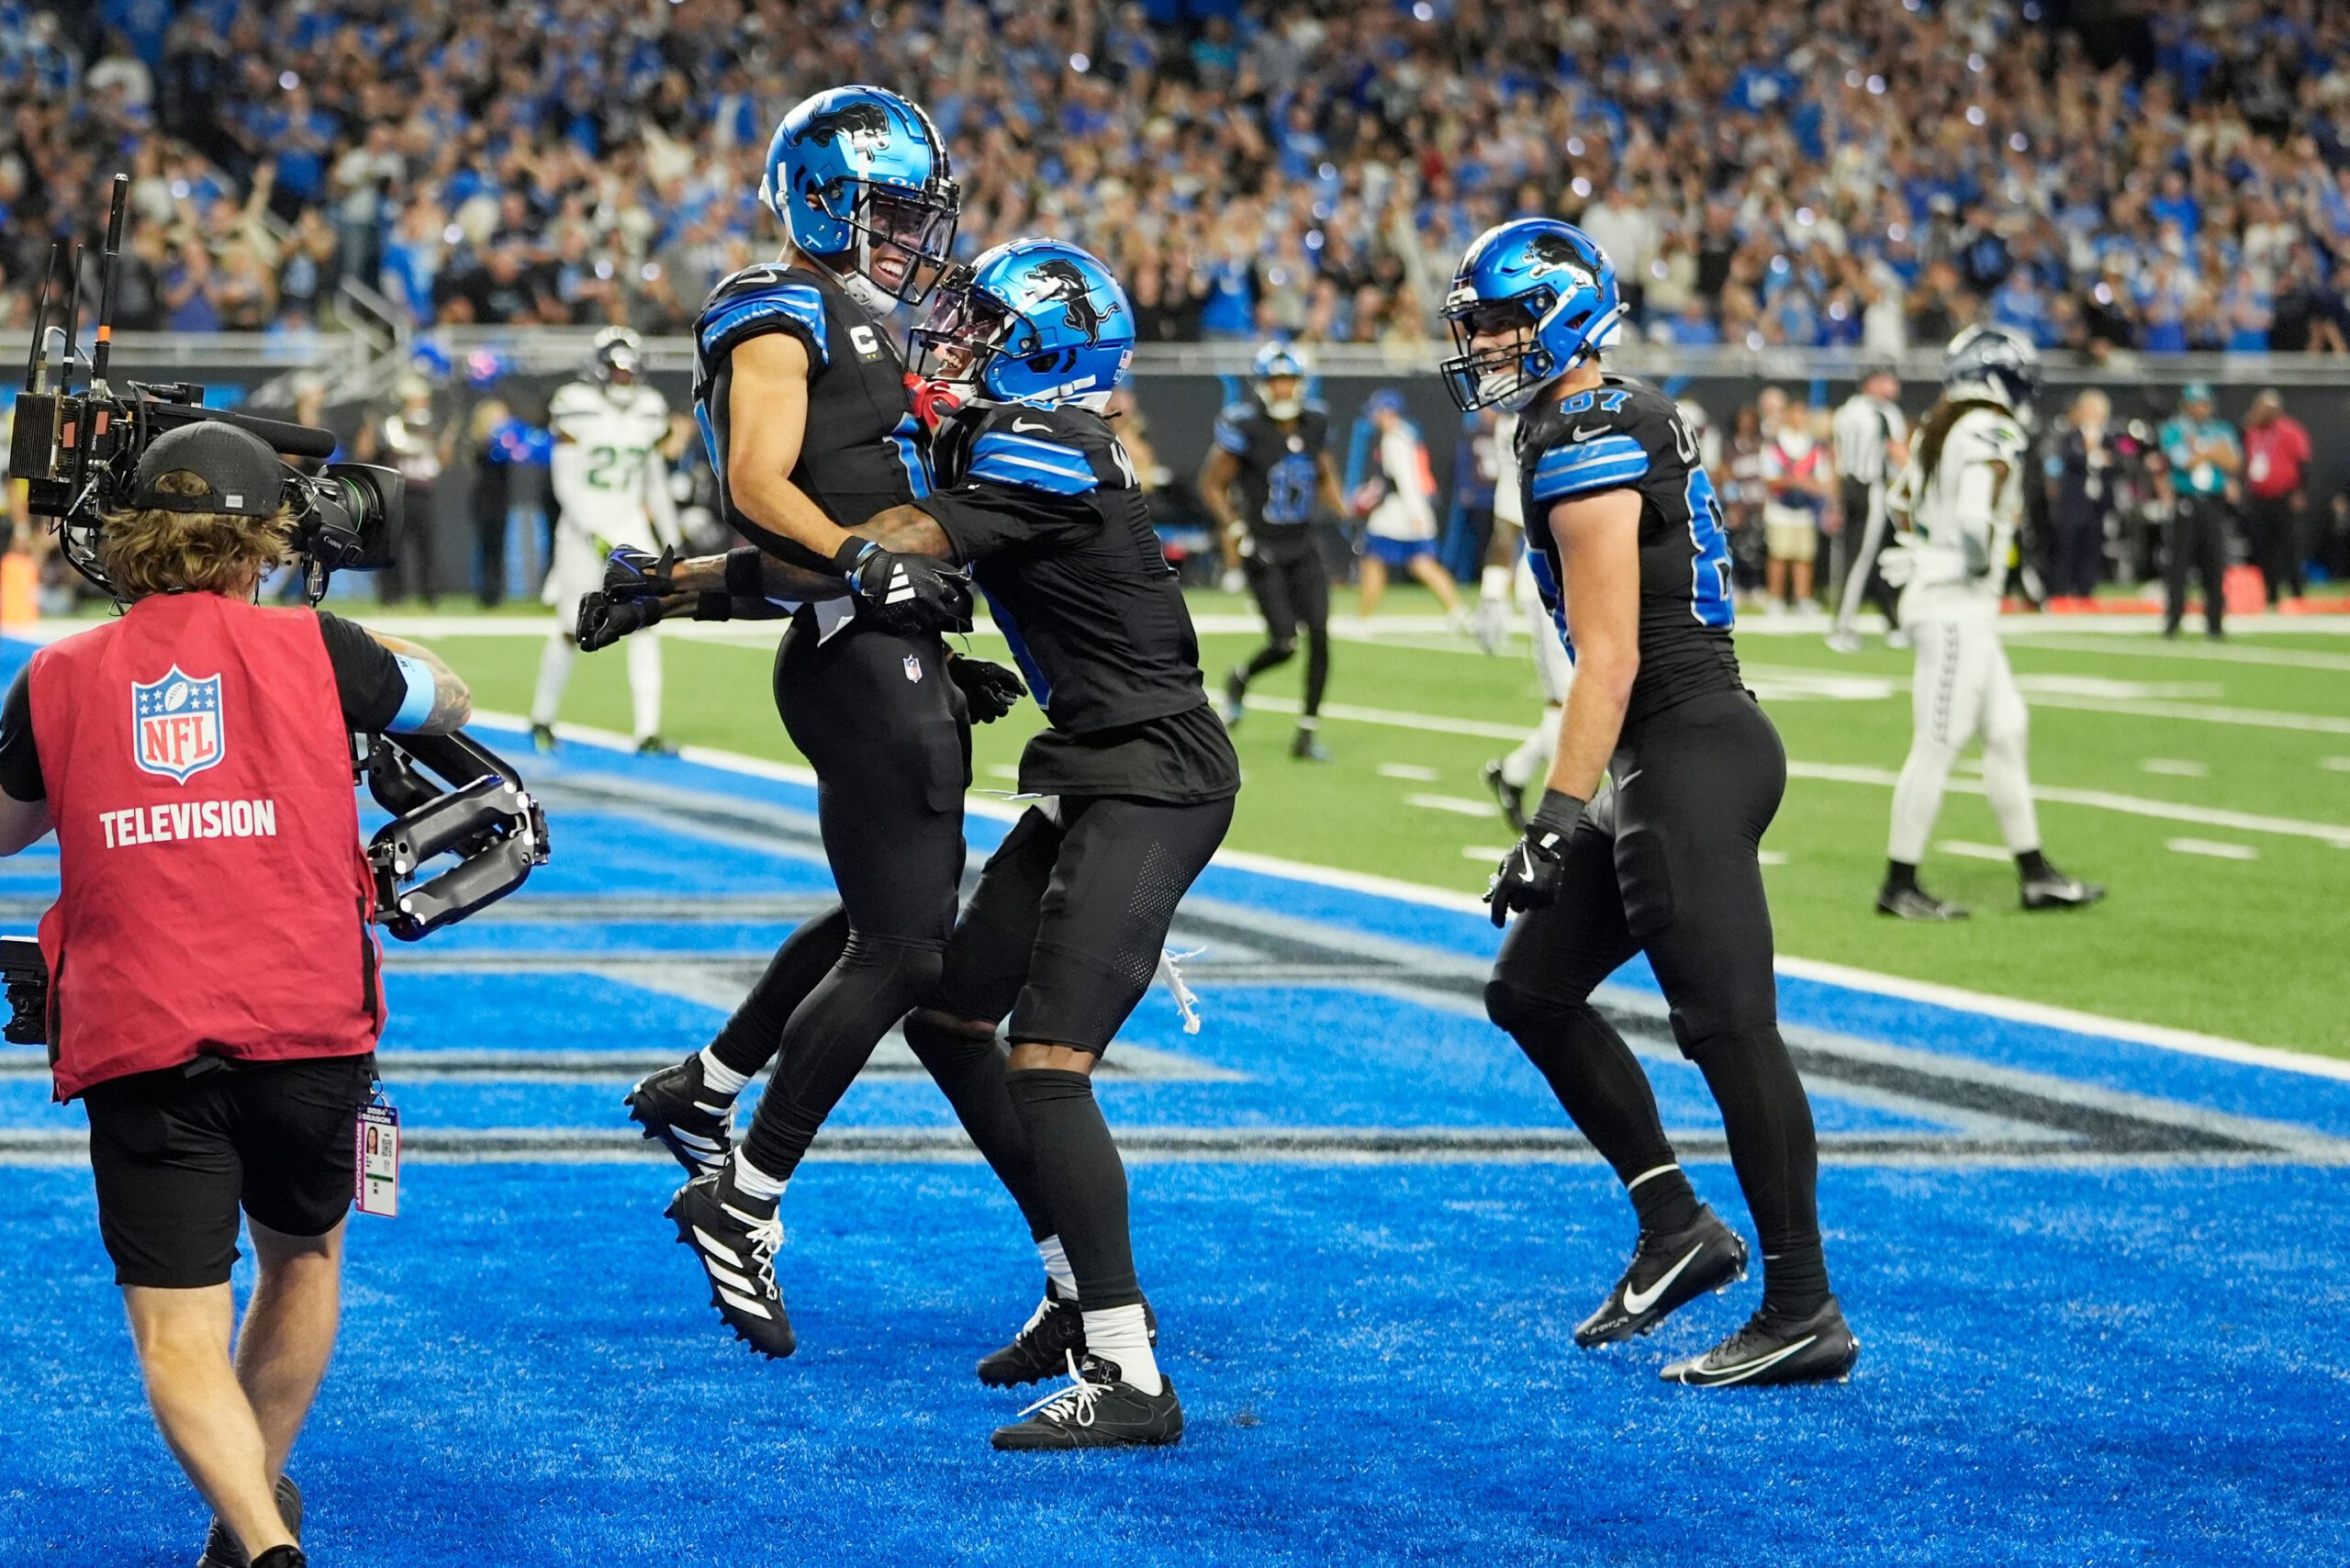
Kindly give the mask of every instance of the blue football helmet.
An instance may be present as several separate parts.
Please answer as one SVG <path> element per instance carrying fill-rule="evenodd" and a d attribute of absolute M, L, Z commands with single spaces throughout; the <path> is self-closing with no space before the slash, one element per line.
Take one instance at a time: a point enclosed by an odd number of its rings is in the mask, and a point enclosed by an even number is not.
<path fill-rule="evenodd" d="M 2035 345 L 2020 332 L 1999 325 L 1980 325 L 1965 328 L 1946 346 L 1942 375 L 1945 387 L 1985 392 L 2013 412 L 2026 414 L 2037 395 L 2040 380 L 2040 358 Z"/>
<path fill-rule="evenodd" d="M 1583 230 L 1558 219 L 1526 217 L 1495 226 L 1472 243 L 1457 268 L 1443 310 L 1458 353 L 1440 365 L 1448 389 L 1463 412 L 1489 406 L 1521 410 L 1539 388 L 1602 349 L 1624 315 L 1614 266 L 1602 249 Z M 1472 341 L 1506 335 L 1511 341 L 1478 351 Z"/>
<path fill-rule="evenodd" d="M 806 99 L 787 113 L 771 139 L 760 196 L 777 215 L 794 247 L 832 265 L 861 305 L 883 312 L 898 302 L 920 303 L 948 265 L 961 198 L 947 152 L 929 118 L 919 106 L 895 93 L 868 85 L 832 88 Z M 887 246 L 900 254 L 876 254 Z"/>
<path fill-rule="evenodd" d="M 1250 376 L 1252 390 L 1273 420 L 1285 421 L 1298 418 L 1304 408 L 1304 386 L 1312 370 L 1304 354 L 1290 343 L 1273 340 L 1261 346 L 1253 357 Z M 1270 391 L 1270 382 L 1282 378 L 1297 380 L 1298 386 L 1289 398 L 1275 398 Z"/>
<path fill-rule="evenodd" d="M 1079 246 L 1058 240 L 1025 238 L 994 247 L 945 281 L 925 321 L 912 332 L 914 373 L 927 378 L 974 385 L 990 399 L 1048 405 L 1071 402 L 1100 411 L 1130 366 L 1136 337 L 1134 313 L 1125 293 L 1103 263 Z"/>

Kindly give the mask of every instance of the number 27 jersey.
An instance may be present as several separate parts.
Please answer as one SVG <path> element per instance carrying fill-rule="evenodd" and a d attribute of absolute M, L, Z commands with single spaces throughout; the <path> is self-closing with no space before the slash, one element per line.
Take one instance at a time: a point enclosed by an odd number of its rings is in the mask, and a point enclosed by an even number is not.
<path fill-rule="evenodd" d="M 1697 442 L 1671 400 L 1643 382 L 1610 373 L 1600 386 L 1527 410 L 1514 439 L 1533 573 L 1563 642 L 1573 651 L 1564 612 L 1561 558 L 1548 524 L 1551 508 L 1561 503 L 1628 488 L 1640 497 L 1639 666 L 1624 722 L 1628 726 L 1691 698 L 1741 686 L 1731 635 L 1733 614 L 1731 567 L 1719 502 L 1699 457 Z"/>

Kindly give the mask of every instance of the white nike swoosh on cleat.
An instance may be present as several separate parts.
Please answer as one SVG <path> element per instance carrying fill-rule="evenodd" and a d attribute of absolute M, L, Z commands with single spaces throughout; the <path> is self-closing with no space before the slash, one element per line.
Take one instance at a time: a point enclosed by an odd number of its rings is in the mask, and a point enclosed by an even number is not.
<path fill-rule="evenodd" d="M 755 1301 L 745 1298 L 722 1287 L 719 1292 L 722 1299 L 735 1309 L 771 1320 L 773 1315 L 766 1306 Z"/>
<path fill-rule="evenodd" d="M 699 1226 L 694 1226 L 693 1232 L 705 1253 L 718 1258 L 738 1269 L 744 1266 L 740 1256 L 735 1250 L 713 1237 Z"/>
<path fill-rule="evenodd" d="M 1787 1346 L 1770 1355 L 1734 1368 L 1707 1371 L 1692 1363 L 1691 1371 L 1701 1374 L 1708 1384 L 1723 1384 L 1744 1381 L 1768 1370 L 1817 1341 L 1818 1336 L 1814 1335 Z"/>
<path fill-rule="evenodd" d="M 1626 1310 L 1635 1316 L 1647 1312 L 1661 1297 L 1674 1281 L 1703 1250 L 1706 1244 L 1701 1241 L 1669 1270 L 1646 1293 L 1627 1287 L 1622 1300 Z"/>

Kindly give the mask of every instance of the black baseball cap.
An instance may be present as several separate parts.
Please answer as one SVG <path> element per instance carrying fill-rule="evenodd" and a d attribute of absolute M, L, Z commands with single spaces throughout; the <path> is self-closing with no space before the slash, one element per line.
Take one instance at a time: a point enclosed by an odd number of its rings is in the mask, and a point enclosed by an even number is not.
<path fill-rule="evenodd" d="M 286 470 L 267 442 L 252 433 L 218 420 L 207 420 L 177 428 L 155 438 L 141 455 L 133 477 L 131 504 L 133 508 L 260 517 L 274 516 L 281 504 Z M 203 495 L 160 494 L 153 487 L 162 475 L 180 471 L 194 473 L 209 487 Z"/>

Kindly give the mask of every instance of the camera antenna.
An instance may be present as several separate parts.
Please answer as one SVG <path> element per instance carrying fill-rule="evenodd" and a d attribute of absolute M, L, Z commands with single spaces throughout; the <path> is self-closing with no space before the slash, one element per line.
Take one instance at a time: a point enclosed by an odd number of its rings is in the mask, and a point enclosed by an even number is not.
<path fill-rule="evenodd" d="M 68 280 L 63 328 L 64 333 L 64 358 L 57 390 L 62 394 L 71 394 L 74 360 L 78 344 L 81 244 L 77 241 L 69 241 L 66 248 Z"/>
<path fill-rule="evenodd" d="M 64 241 L 57 239 L 53 243 L 36 303 L 31 345 L 28 353 L 23 390 L 29 395 L 40 391 L 41 355 L 45 343 L 51 290 Z"/>
<path fill-rule="evenodd" d="M 113 178 L 105 242 L 101 257 L 99 304 L 91 366 L 91 388 L 103 393 L 107 391 L 106 375 L 110 356 L 116 276 L 126 215 L 129 180 L 127 173 L 118 172 Z"/>

